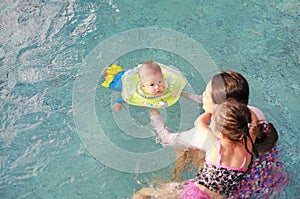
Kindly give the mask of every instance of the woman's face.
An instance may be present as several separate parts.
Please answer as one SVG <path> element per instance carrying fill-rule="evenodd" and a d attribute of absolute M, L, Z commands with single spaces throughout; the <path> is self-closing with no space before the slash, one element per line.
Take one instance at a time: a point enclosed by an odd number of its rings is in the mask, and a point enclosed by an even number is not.
<path fill-rule="evenodd" d="M 213 112 L 213 108 L 215 104 L 213 103 L 211 95 L 212 87 L 211 82 L 210 80 L 206 87 L 205 91 L 203 93 L 203 106 L 202 106 L 205 112 L 211 113 Z"/>

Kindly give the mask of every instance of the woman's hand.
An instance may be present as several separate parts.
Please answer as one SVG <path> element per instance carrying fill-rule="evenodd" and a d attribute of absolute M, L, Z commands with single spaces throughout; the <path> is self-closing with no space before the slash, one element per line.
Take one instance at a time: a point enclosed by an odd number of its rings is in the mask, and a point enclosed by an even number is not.
<path fill-rule="evenodd" d="M 157 109 L 153 108 L 150 108 L 150 115 L 152 116 L 153 115 L 160 114 L 160 113 Z"/>

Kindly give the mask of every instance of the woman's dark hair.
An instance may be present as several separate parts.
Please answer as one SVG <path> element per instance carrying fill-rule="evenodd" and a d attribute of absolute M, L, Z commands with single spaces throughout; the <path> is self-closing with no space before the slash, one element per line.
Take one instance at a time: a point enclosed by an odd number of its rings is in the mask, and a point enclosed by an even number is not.
<path fill-rule="evenodd" d="M 244 104 L 248 104 L 249 96 L 249 86 L 247 80 L 240 74 L 236 72 L 228 70 L 225 70 L 218 74 L 214 75 L 211 81 L 212 89 L 212 94 L 211 92 L 212 99 L 215 104 L 220 104 L 226 101 L 227 99 L 232 98 L 239 102 Z"/>

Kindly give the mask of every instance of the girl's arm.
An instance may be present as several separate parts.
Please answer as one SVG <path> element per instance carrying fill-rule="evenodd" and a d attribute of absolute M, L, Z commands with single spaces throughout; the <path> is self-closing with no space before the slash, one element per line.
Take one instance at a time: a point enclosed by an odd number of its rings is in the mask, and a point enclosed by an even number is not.
<path fill-rule="evenodd" d="M 208 123 L 211 118 L 212 114 L 207 112 L 206 112 L 202 114 L 196 119 L 195 123 L 196 122 L 198 122 L 199 127 L 203 128 L 203 130 L 209 130 L 209 126 Z"/>

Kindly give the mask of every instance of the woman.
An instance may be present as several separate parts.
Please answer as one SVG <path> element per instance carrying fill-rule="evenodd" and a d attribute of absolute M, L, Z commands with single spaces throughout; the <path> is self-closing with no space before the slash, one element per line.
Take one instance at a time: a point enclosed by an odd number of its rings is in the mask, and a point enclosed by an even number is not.
<path fill-rule="evenodd" d="M 280 190 L 287 185 L 288 179 L 286 172 L 283 170 L 283 166 L 278 158 L 278 154 L 276 146 L 271 149 L 269 145 L 268 149 L 261 147 L 263 151 L 257 151 L 256 154 L 266 152 L 256 160 L 245 176 L 238 188 L 238 191 L 232 191 L 236 198 L 237 197 L 241 198 L 249 196 L 261 198 L 266 197 L 274 190 Z M 215 75 L 207 85 L 206 89 L 203 94 L 203 108 L 205 112 L 212 113 L 215 106 L 224 102 L 228 99 L 232 98 L 241 103 L 246 104 L 248 103 L 249 95 L 249 88 L 248 83 L 242 75 L 233 71 L 224 71 Z M 157 136 L 161 141 L 163 145 L 175 147 L 182 146 L 193 148 L 197 150 L 201 147 L 204 141 L 208 145 L 213 144 L 214 140 L 212 140 L 208 137 L 200 137 L 196 126 L 189 130 L 183 132 L 170 134 L 165 126 L 161 116 L 154 111 L 151 116 L 151 120 L 154 127 L 157 132 Z M 258 168 L 264 166 L 259 170 L 274 174 L 278 180 L 271 183 L 263 180 L 258 186 L 247 186 L 256 179 L 257 172 Z M 252 122 L 263 121 L 267 124 L 263 113 L 257 108 L 252 106 L 248 106 L 251 113 L 251 118 Z M 266 167 L 260 163 L 268 159 L 270 164 Z M 252 141 L 255 141 L 256 137 L 252 135 Z M 259 172 L 262 177 L 264 172 Z M 195 120 L 196 125 L 199 119 Z M 266 186 L 270 191 L 266 191 Z M 278 165 L 275 168 L 274 164 Z"/>
<path fill-rule="evenodd" d="M 220 104 L 226 101 L 227 99 L 232 98 L 239 102 L 244 104 L 248 104 L 249 94 L 249 86 L 247 80 L 240 74 L 236 72 L 227 70 L 213 76 L 213 78 L 209 81 L 203 94 L 203 106 L 204 111 L 208 113 L 212 113 L 215 105 Z M 167 128 L 164 127 L 164 123 L 161 116 L 153 116 L 151 115 L 150 119 L 157 133 L 158 138 L 160 139 L 163 145 L 176 147 L 179 146 L 183 146 L 191 148 L 199 148 L 199 142 L 203 142 L 203 138 L 200 138 L 197 134 L 197 130 L 195 127 L 183 132 L 170 134 Z M 257 108 L 252 106 L 248 106 L 251 114 L 252 121 L 266 121 L 264 114 Z M 196 119 L 195 123 L 198 121 Z"/>

